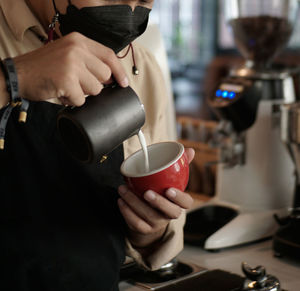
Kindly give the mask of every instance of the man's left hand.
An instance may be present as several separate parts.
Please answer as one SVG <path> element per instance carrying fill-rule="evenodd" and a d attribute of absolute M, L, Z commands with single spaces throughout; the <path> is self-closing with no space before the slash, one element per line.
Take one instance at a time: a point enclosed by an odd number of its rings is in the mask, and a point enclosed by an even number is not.
<path fill-rule="evenodd" d="M 130 191 L 127 186 L 123 185 L 119 187 L 119 193 L 121 197 L 118 202 L 120 210 L 129 228 L 129 239 L 135 248 L 144 248 L 150 246 L 161 238 L 165 232 L 170 220 L 179 218 L 183 210 L 191 208 L 193 201 L 192 197 L 188 194 L 177 189 L 171 188 L 167 190 L 164 196 L 156 193 L 150 190 L 145 192 L 143 197 L 144 199 L 139 198 L 138 196 Z M 185 150 L 188 157 L 189 163 L 193 160 L 195 153 L 193 149 L 189 148 Z"/>

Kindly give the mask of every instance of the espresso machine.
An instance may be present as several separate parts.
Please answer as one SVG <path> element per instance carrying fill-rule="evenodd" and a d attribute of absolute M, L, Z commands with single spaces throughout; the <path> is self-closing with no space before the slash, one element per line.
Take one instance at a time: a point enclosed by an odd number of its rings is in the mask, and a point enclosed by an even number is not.
<path fill-rule="evenodd" d="M 281 105 L 293 103 L 299 98 L 295 83 L 299 84 L 299 68 L 283 66 L 272 61 L 287 44 L 291 36 L 297 17 L 299 2 L 295 0 L 224 0 L 226 18 L 232 30 L 236 45 L 245 59 L 243 66 L 232 69 L 229 75 L 216 86 L 215 94 L 209 98 L 209 104 L 219 117 L 220 121 L 211 144 L 220 148 L 220 157 L 217 168 L 217 178 L 216 193 L 214 198 L 188 214 L 185 229 L 185 241 L 189 243 L 203 246 L 206 250 L 216 250 L 272 237 L 278 228 L 274 215 L 282 217 L 288 214 L 288 209 L 293 205 L 294 179 L 294 166 L 285 147 L 280 138 L 280 117 Z"/>

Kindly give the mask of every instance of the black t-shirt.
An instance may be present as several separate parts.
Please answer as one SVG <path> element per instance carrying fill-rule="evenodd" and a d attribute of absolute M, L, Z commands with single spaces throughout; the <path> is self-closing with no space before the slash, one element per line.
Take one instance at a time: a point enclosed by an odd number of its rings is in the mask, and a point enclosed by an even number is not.
<path fill-rule="evenodd" d="M 4 291 L 101 291 L 117 290 L 119 270 L 124 258 L 124 235 L 125 225 L 117 206 L 117 188 L 123 181 L 119 169 L 123 156 L 123 147 L 121 146 L 112 152 L 104 163 L 95 165 L 83 165 L 72 158 L 62 144 L 56 129 L 56 115 L 62 106 L 44 102 L 31 102 L 26 123 L 21 125 L 18 121 L 18 111 L 16 107 L 9 120 L 7 127 L 4 151 L 0 152 L 0 289 Z M 4 112 L 3 108 L 0 112 L 0 118 Z"/>

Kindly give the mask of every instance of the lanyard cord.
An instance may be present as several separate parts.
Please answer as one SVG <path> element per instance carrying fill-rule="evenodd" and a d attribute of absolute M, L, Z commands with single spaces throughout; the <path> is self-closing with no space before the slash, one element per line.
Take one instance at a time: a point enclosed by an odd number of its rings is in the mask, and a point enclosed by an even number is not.
<path fill-rule="evenodd" d="M 12 111 L 13 107 L 9 105 L 5 110 L 2 117 L 0 121 L 0 150 L 4 150 L 5 139 L 5 135 L 7 123 Z"/>
<path fill-rule="evenodd" d="M 7 58 L 2 61 L 0 60 L 2 70 L 4 74 L 6 82 L 8 92 L 10 96 L 10 101 L 1 118 L 0 123 L 0 150 L 4 150 L 4 146 L 5 138 L 6 128 L 8 121 L 13 109 L 18 106 L 20 107 L 19 122 L 25 123 L 27 118 L 27 113 L 29 106 L 29 101 L 24 99 L 19 96 L 19 90 L 17 74 L 14 63 L 12 58 Z"/>

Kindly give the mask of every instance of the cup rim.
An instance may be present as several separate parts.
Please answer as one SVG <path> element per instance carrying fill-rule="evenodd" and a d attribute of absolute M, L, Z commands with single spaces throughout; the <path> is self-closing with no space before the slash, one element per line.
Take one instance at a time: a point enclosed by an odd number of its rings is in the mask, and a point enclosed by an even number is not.
<path fill-rule="evenodd" d="M 159 144 L 176 144 L 179 146 L 180 150 L 179 152 L 174 159 L 173 159 L 168 163 L 164 166 L 154 170 L 147 173 L 138 174 L 130 175 L 126 174 L 124 170 L 124 167 L 127 161 L 131 158 L 141 153 L 143 150 L 141 149 L 135 152 L 126 158 L 122 163 L 120 169 L 121 173 L 126 177 L 132 178 L 145 177 L 150 176 L 157 173 L 162 171 L 166 169 L 176 162 L 183 156 L 185 149 L 182 143 L 175 141 L 167 141 L 165 142 L 159 142 L 152 144 L 147 147 L 149 150 L 149 148 L 157 146 Z"/>

